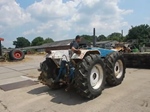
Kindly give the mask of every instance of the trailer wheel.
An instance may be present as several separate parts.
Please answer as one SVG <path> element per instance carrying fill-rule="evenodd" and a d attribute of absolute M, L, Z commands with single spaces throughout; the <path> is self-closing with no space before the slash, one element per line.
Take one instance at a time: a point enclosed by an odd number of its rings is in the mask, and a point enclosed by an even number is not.
<path fill-rule="evenodd" d="M 84 58 L 82 62 L 79 63 L 75 71 L 75 86 L 77 89 L 77 90 L 81 96 L 91 99 L 96 97 L 99 96 L 104 88 L 105 84 L 105 78 L 106 74 L 105 76 L 104 64 L 102 60 L 99 55 L 95 55 L 97 54 L 93 55 L 88 55 Z"/>
<path fill-rule="evenodd" d="M 104 62 L 106 65 L 106 72 L 107 76 L 106 81 L 108 85 L 112 86 L 116 86 L 122 83 L 123 80 L 125 76 L 125 69 L 126 71 L 125 62 L 123 56 L 123 54 L 118 52 L 113 52 L 105 58 Z"/>
<path fill-rule="evenodd" d="M 15 50 L 17 49 L 10 51 L 9 55 L 11 60 L 20 60 L 24 59 L 25 55 L 23 51 L 19 50 Z"/>

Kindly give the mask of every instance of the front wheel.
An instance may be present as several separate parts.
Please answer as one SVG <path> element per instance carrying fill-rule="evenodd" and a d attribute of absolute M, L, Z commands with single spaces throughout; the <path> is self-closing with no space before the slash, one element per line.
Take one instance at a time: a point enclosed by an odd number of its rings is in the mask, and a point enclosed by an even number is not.
<path fill-rule="evenodd" d="M 101 94 L 101 93 L 104 88 L 105 84 L 105 75 L 104 64 L 99 55 L 95 54 L 93 55 L 87 55 L 83 60 L 83 61 L 78 64 L 78 66 L 75 71 L 75 81 L 76 87 L 80 95 L 87 98 L 94 98 Z"/>
<path fill-rule="evenodd" d="M 123 56 L 123 54 L 118 52 L 112 52 L 111 54 L 106 57 L 104 61 L 106 65 L 106 72 L 107 76 L 106 81 L 108 85 L 112 86 L 116 86 L 122 83 L 123 80 L 125 76 L 125 72 L 126 68 L 125 63 Z"/>

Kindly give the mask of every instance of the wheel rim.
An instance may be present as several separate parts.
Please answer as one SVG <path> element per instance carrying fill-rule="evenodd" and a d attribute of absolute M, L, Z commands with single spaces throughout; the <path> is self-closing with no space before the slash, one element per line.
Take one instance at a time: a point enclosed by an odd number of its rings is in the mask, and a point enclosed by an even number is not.
<path fill-rule="evenodd" d="M 92 68 L 90 78 L 90 83 L 93 89 L 98 89 L 101 85 L 103 81 L 103 74 L 104 76 L 103 72 L 104 73 L 102 68 L 101 65 L 97 64 Z"/>
<path fill-rule="evenodd" d="M 22 53 L 18 51 L 17 51 L 14 53 L 14 57 L 18 59 L 22 57 Z"/>
<path fill-rule="evenodd" d="M 114 70 L 116 78 L 121 78 L 121 77 L 123 73 L 123 62 L 120 60 L 118 60 L 115 64 Z"/>

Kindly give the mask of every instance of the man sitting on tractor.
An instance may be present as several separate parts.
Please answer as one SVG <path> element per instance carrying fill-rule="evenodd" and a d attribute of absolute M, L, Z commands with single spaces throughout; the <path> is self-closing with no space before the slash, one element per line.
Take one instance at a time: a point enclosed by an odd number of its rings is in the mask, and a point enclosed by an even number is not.
<path fill-rule="evenodd" d="M 81 52 L 79 49 L 79 43 L 81 42 L 81 38 L 78 34 L 75 39 L 76 40 L 74 40 L 70 43 L 71 55 L 71 57 L 73 53 L 80 54 Z"/>

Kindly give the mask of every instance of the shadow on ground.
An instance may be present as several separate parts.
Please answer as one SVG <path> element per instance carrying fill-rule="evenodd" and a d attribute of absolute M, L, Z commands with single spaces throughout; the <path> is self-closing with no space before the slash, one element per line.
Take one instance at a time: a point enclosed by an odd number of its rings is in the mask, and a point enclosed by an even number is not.
<path fill-rule="evenodd" d="M 50 95 L 51 97 L 52 95 L 52 99 L 50 101 L 54 103 L 60 104 L 71 105 L 75 105 L 85 103 L 89 101 L 89 100 L 83 98 L 78 94 L 77 93 L 75 90 L 76 89 L 71 89 L 70 91 L 66 92 L 65 89 L 66 88 L 64 88 L 57 90 L 52 90 L 47 87 L 47 86 L 43 86 L 32 90 L 27 93 L 32 94 L 37 94 L 35 95 L 39 94 L 46 93 Z"/>
<path fill-rule="evenodd" d="M 118 86 L 111 86 L 106 83 L 105 87 L 103 91 L 106 89 L 114 88 Z"/>
<path fill-rule="evenodd" d="M 139 65 L 133 65 L 130 63 L 131 64 L 126 64 L 126 68 L 139 69 L 150 69 L 150 64 L 144 65 L 142 64 L 144 63 L 139 63 Z"/>

